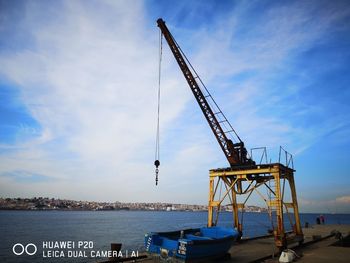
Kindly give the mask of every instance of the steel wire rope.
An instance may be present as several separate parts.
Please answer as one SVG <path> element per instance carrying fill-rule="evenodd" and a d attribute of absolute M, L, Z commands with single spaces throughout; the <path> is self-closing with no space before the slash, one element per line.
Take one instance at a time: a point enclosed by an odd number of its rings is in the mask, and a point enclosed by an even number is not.
<path fill-rule="evenodd" d="M 161 72 L 162 52 L 162 33 L 160 29 L 159 34 L 159 57 L 158 76 L 158 84 L 157 103 L 157 121 L 156 136 L 155 159 L 154 164 L 156 167 L 156 177 L 155 182 L 156 180 L 156 185 L 158 185 L 158 177 L 160 161 L 159 162 L 160 156 L 160 110 L 161 90 Z"/>

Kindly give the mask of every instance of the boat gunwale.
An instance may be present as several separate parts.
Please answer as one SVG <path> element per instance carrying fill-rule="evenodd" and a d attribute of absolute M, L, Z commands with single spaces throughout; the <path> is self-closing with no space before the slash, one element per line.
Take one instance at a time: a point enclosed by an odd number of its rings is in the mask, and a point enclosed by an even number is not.
<path fill-rule="evenodd" d="M 188 229 L 171 231 L 163 232 L 152 232 L 147 235 L 156 235 L 160 237 L 161 238 L 166 238 L 173 241 L 184 242 L 185 242 L 190 245 L 209 244 L 214 244 L 228 242 L 226 241 L 232 240 L 232 243 L 236 238 L 237 237 L 233 235 L 229 235 L 217 238 L 209 237 L 211 239 L 201 239 L 203 240 L 198 239 L 194 239 L 186 238 L 187 237 L 180 238 L 180 237 L 182 230 L 184 235 L 193 233 L 197 232 L 201 232 L 201 228 L 190 228 Z"/>

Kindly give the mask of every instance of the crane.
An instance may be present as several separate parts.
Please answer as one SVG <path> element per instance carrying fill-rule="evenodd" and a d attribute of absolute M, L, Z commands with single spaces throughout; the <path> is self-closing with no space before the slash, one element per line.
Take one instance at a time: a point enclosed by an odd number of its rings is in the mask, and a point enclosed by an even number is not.
<path fill-rule="evenodd" d="M 286 159 L 286 163 L 267 163 L 257 163 L 249 156 L 244 143 L 238 135 L 207 89 L 203 82 L 168 29 L 164 21 L 160 17 L 157 21 L 158 26 L 177 62 L 198 104 L 229 163 L 230 167 L 213 169 L 209 170 L 209 192 L 208 215 L 208 227 L 216 225 L 220 208 L 227 196 L 230 200 L 230 205 L 233 211 L 234 227 L 242 233 L 242 223 L 244 209 L 248 200 L 253 192 L 257 192 L 264 201 L 268 207 L 271 220 L 275 214 L 275 226 L 273 231 L 276 246 L 281 249 L 285 248 L 289 242 L 303 242 L 303 235 L 300 222 L 296 190 L 294 180 L 294 167 L 291 155 L 285 151 Z M 292 201 L 284 201 L 285 182 L 289 183 Z M 292 231 L 287 233 L 284 224 L 284 215 L 286 212 L 289 216 Z M 259 192 L 257 188 L 265 186 L 270 196 L 268 200 Z M 221 191 L 217 194 L 218 185 L 223 182 L 226 190 L 225 194 L 221 197 Z M 158 175 L 159 160 L 155 160 L 156 176 Z M 246 197 L 244 202 L 240 203 L 236 196 Z M 289 209 L 293 209 L 293 216 L 289 215 Z M 241 209 L 242 216 L 239 220 L 239 212 Z M 216 210 L 216 218 L 214 221 L 214 213 Z"/>
<path fill-rule="evenodd" d="M 208 123 L 218 142 L 230 165 L 232 167 L 240 165 L 254 165 L 255 163 L 248 155 L 244 143 L 235 131 L 225 116 L 208 91 L 198 75 L 174 38 L 168 29 L 164 21 L 160 17 L 157 22 L 162 34 L 167 42 L 189 86 Z M 217 111 L 214 112 L 207 99 L 210 98 Z M 237 142 L 233 142 L 233 140 L 227 136 L 230 134 L 233 135 Z M 199 82 L 204 87 L 205 95 L 200 87 Z"/>

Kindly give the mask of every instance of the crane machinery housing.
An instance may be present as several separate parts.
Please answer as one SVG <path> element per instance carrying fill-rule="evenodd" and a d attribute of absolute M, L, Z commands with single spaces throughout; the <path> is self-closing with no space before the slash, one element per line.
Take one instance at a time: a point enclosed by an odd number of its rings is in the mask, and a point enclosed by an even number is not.
<path fill-rule="evenodd" d="M 218 223 L 219 213 L 224 201 L 228 199 L 232 208 L 233 222 L 233 227 L 243 233 L 242 217 L 238 218 L 240 214 L 243 215 L 246 203 L 253 192 L 255 192 L 263 199 L 267 206 L 271 220 L 276 246 L 283 250 L 291 242 L 303 242 L 303 235 L 300 223 L 294 179 L 293 157 L 280 146 L 280 159 L 278 163 L 268 163 L 266 158 L 266 162 L 262 164 L 263 156 L 267 157 L 266 153 L 266 148 L 254 148 L 257 149 L 263 149 L 263 153 L 259 163 L 256 163 L 251 157 L 253 152 L 249 155 L 244 143 L 238 135 L 217 104 L 168 29 L 164 21 L 160 17 L 157 21 L 158 26 L 182 72 L 196 100 L 220 146 L 229 164 L 229 167 L 217 169 L 213 169 L 209 171 L 209 191 L 208 214 L 208 227 L 214 226 Z M 291 200 L 284 200 L 286 185 L 286 180 L 290 187 Z M 218 194 L 218 187 L 220 183 L 224 185 L 226 190 L 223 196 Z M 290 222 L 290 231 L 286 231 L 285 222 L 284 218 L 286 213 Z M 269 197 L 265 197 L 258 188 L 266 186 Z M 239 204 L 237 196 L 241 196 L 245 200 Z M 285 156 L 285 163 L 281 164 L 281 156 Z M 289 209 L 294 210 L 289 214 Z"/>

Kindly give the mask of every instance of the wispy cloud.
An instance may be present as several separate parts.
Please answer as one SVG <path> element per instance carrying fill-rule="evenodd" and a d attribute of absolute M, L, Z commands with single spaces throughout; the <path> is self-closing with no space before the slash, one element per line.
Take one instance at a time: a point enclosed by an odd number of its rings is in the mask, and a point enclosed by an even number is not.
<path fill-rule="evenodd" d="M 44 182 L 55 181 L 55 178 L 52 177 L 39 174 L 35 174 L 27 171 L 17 170 L 16 171 L 6 172 L 1 173 L 0 176 L 3 177 L 7 177 L 17 182 L 24 183 L 39 183 Z"/>
<path fill-rule="evenodd" d="M 149 174 L 153 176 L 153 169 L 144 161 L 152 158 L 154 137 L 156 104 L 157 40 L 157 28 L 144 28 L 143 2 L 116 1 L 85 4 L 81 2 L 64 2 L 48 9 L 46 15 L 41 12 L 42 8 L 35 2 L 26 3 L 26 16 L 21 22 L 21 27 L 33 40 L 35 44 L 14 52 L 2 52 L 0 57 L 2 74 L 20 90 L 21 100 L 42 128 L 42 132 L 36 139 L 14 145 L 3 145 L 2 149 L 7 151 L 1 157 L 0 171 L 7 172 L 17 167 L 48 176 L 56 176 L 64 179 L 53 194 L 63 193 L 67 195 L 74 195 L 74 187 L 67 187 L 71 184 L 79 184 L 83 189 L 92 187 L 103 188 L 107 185 L 115 185 L 118 191 L 113 187 L 109 189 L 109 193 L 101 192 L 102 198 L 121 199 L 130 197 L 129 188 L 142 189 L 142 183 L 135 188 L 132 178 L 139 182 L 143 182 L 147 179 L 141 174 Z M 162 112 L 162 123 L 166 124 L 175 118 L 183 106 L 184 101 L 176 89 L 177 81 L 173 79 L 166 82 L 171 99 L 164 100 L 167 106 Z M 2 184 L 2 192 L 6 194 L 6 184 Z M 42 23 L 47 16 L 51 17 L 47 22 Z"/>
<path fill-rule="evenodd" d="M 191 95 L 173 58 L 164 43 L 161 114 L 161 175 L 159 189 L 154 189 L 153 155 L 154 151 L 158 49 L 158 33 L 152 12 L 145 1 L 104 1 L 94 2 L 64 1 L 53 4 L 38 2 L 26 2 L 23 6 L 23 15 L 21 19 L 6 22 L 3 27 L 16 27 L 16 35 L 25 35 L 28 43 L 0 50 L 1 76 L 20 90 L 20 99 L 41 128 L 34 131 L 36 137 L 1 145 L 0 172 L 7 173 L 18 169 L 32 173 L 60 179 L 54 185 L 46 181 L 45 192 L 62 197 L 77 198 L 76 186 L 80 189 L 78 198 L 95 199 L 108 200 L 141 201 L 147 192 L 147 200 L 178 201 L 187 202 L 190 195 L 194 203 L 207 200 L 207 169 L 227 164 Z M 347 117 L 343 113 L 328 119 L 330 104 L 310 104 L 303 100 L 303 95 L 325 68 L 321 66 L 313 68 L 312 75 L 298 64 L 300 57 L 314 46 L 327 41 L 327 36 L 345 28 L 334 26 L 349 15 L 349 9 L 336 7 L 322 8 L 312 3 L 296 2 L 272 5 L 260 12 L 258 3 L 242 2 L 220 16 L 213 16 L 207 24 L 204 11 L 198 27 L 191 21 L 198 19 L 196 12 L 184 15 L 188 2 L 184 2 L 171 10 L 168 25 L 232 123 L 249 147 L 266 145 L 270 147 L 284 145 L 294 153 L 301 153 L 337 127 L 346 127 Z M 45 190 L 32 188 L 26 190 L 24 185 L 14 185 L 7 177 L 2 179 L 1 192 L 8 195 Z M 203 190 L 196 197 L 192 196 L 193 185 Z M 307 122 L 313 117 L 326 116 L 322 122 Z M 180 194 L 172 190 L 177 184 L 181 186 Z M 192 25 L 181 29 L 181 23 Z M 335 61 L 330 67 L 338 67 Z M 206 10 L 212 10 L 209 3 Z M 170 190 L 174 197 L 167 195 Z"/>
<path fill-rule="evenodd" d="M 336 198 L 336 202 L 339 203 L 350 204 L 350 196 L 344 196 Z"/>
<path fill-rule="evenodd" d="M 319 73 L 317 67 L 312 71 L 313 76 L 308 76 L 304 69 L 297 67 L 302 53 L 328 40 L 328 34 L 333 34 L 338 28 L 336 24 L 349 15 L 349 9 L 321 8 L 317 5 L 306 3 L 295 2 L 282 5 L 275 5 L 261 13 L 254 19 L 247 18 L 247 13 L 251 13 L 256 6 L 249 4 L 243 4 L 221 19 L 216 21 L 216 25 L 201 30 L 193 35 L 191 42 L 197 45 L 193 48 L 195 53 L 193 65 L 198 65 L 198 70 L 212 89 L 214 95 L 219 94 L 217 99 L 241 135 L 248 142 L 250 147 L 266 145 L 270 147 L 281 145 L 286 145 L 294 153 L 301 153 L 331 131 L 336 126 L 348 124 L 346 114 L 330 117 L 319 125 L 305 125 L 302 120 L 297 123 L 296 118 L 303 119 L 328 115 L 330 110 L 316 103 L 314 105 L 306 104 L 300 97 L 304 90 L 315 84 L 315 78 Z M 241 24 L 248 24 L 243 32 Z M 226 94 L 222 98 L 220 94 Z"/>
<path fill-rule="evenodd" d="M 349 213 L 350 196 L 341 196 L 339 197 L 334 198 L 336 199 L 315 200 L 302 198 L 298 198 L 299 205 L 301 209 L 302 212 L 314 212 L 335 213 Z"/>

